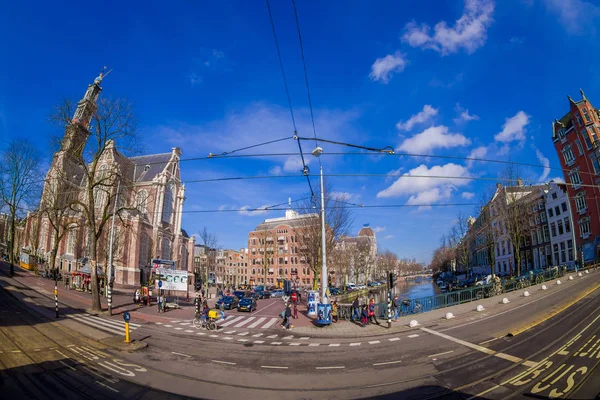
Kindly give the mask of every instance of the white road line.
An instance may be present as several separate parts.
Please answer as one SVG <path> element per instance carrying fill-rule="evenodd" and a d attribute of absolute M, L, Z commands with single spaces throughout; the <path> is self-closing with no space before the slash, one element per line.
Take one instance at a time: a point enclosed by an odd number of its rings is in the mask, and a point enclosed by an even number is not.
<path fill-rule="evenodd" d="M 299 346 L 302 344 L 300 343 L 291 343 L 288 345 L 293 346 Z"/>
<path fill-rule="evenodd" d="M 299 340 L 308 340 L 311 338 L 309 337 L 300 337 Z"/>
<path fill-rule="evenodd" d="M 287 369 L 290 367 L 284 366 L 261 366 L 261 368 L 274 369 Z"/>
<path fill-rule="evenodd" d="M 220 335 L 211 334 L 213 335 L 208 335 L 213 338 L 218 338 L 219 336 Z"/>
<path fill-rule="evenodd" d="M 171 323 L 176 324 L 182 322 L 179 320 L 172 320 Z"/>
<path fill-rule="evenodd" d="M 394 341 L 398 341 L 401 339 L 397 337 L 394 338 L 389 338 L 388 340 L 393 342 Z"/>
<path fill-rule="evenodd" d="M 266 337 L 266 338 L 271 339 L 277 338 L 279 336 L 275 334 L 276 335 L 271 335 Z"/>
<path fill-rule="evenodd" d="M 229 365 L 236 365 L 236 363 L 232 362 L 223 361 L 217 360 L 211 360 L 212 362 L 217 363 Z"/>
<path fill-rule="evenodd" d="M 239 328 L 245 325 L 255 319 L 255 317 L 250 317 L 246 319 L 245 319 L 239 323 L 232 327 L 236 328 Z"/>
<path fill-rule="evenodd" d="M 271 342 L 271 345 L 280 345 L 283 343 L 281 342 Z"/>
<path fill-rule="evenodd" d="M 120 334 L 124 334 L 125 330 L 123 325 L 116 326 L 110 323 L 105 322 L 101 320 L 97 320 L 87 317 L 74 318 L 74 320 L 80 322 L 97 329 L 102 329 L 107 330 L 113 333 Z"/>
<path fill-rule="evenodd" d="M 338 347 L 341 345 L 338 343 L 333 343 L 328 345 L 330 346 L 328 347 Z"/>
<path fill-rule="evenodd" d="M 434 331 L 428 328 L 422 327 L 421 330 L 428 333 L 438 336 L 462 345 L 489 355 L 492 355 L 505 360 L 516 363 L 522 363 L 523 359 L 508 354 L 497 352 L 488 348 L 465 341 L 445 334 L 440 332 Z M 531 361 L 527 361 L 522 364 L 530 367 L 532 363 L 538 365 Z"/>
<path fill-rule="evenodd" d="M 193 356 L 185 354 L 176 352 L 171 352 L 172 354 L 177 355 L 183 356 L 186 357 L 190 358 Z"/>
<path fill-rule="evenodd" d="M 192 333 L 195 331 L 191 330 L 186 330 L 184 332 L 188 333 Z"/>
<path fill-rule="evenodd" d="M 123 327 L 124 329 L 124 323 L 120 321 L 116 321 L 114 320 L 101 318 L 97 316 L 93 315 L 86 314 L 82 314 L 77 316 L 77 315 L 73 317 L 74 319 L 83 318 L 94 321 L 101 322 L 117 327 Z M 130 329 L 135 329 L 141 326 L 140 324 L 132 323 L 130 321 Z"/>
<path fill-rule="evenodd" d="M 307 346 L 312 347 L 317 347 L 321 344 L 319 343 L 311 343 Z"/>
<path fill-rule="evenodd" d="M 498 338 L 494 338 L 489 340 L 484 341 L 478 344 L 481 345 L 486 344 L 497 340 L 503 338 L 501 337 L 496 337 Z"/>
<path fill-rule="evenodd" d="M 427 356 L 429 357 L 429 358 L 443 355 L 452 353 L 455 351 L 453 350 L 449 351 L 448 351 Z"/>
<path fill-rule="evenodd" d="M 381 342 L 378 340 L 374 340 L 376 341 L 369 341 L 369 344 L 378 344 Z"/>
<path fill-rule="evenodd" d="M 343 369 L 346 367 L 344 366 L 329 366 L 327 367 L 316 367 L 317 370 L 334 369 Z"/>
<path fill-rule="evenodd" d="M 290 340 L 294 338 L 294 336 L 292 335 L 288 336 L 281 338 L 285 340 Z"/>
<path fill-rule="evenodd" d="M 230 336 L 226 336 L 222 338 L 225 340 L 231 340 L 234 338 Z"/>
<path fill-rule="evenodd" d="M 155 322 L 155 324 L 160 325 L 164 324 L 161 322 Z"/>
<path fill-rule="evenodd" d="M 249 341 L 249 339 L 241 338 L 236 340 L 239 342 L 245 342 Z"/>
<path fill-rule="evenodd" d="M 76 371 L 76 368 L 73 367 L 64 362 L 65 361 L 59 360 L 59 362 L 70 369 L 74 371 Z"/>
<path fill-rule="evenodd" d="M 21 350 L 13 350 L 10 352 L 15 353 L 21 353 Z"/>
<path fill-rule="evenodd" d="M 262 336 L 265 334 L 261 333 L 256 334 L 253 335 L 251 336 L 257 338 Z"/>
<path fill-rule="evenodd" d="M 261 344 L 265 342 L 262 340 L 257 340 L 252 343 L 258 344 Z"/>
<path fill-rule="evenodd" d="M 188 322 L 184 322 L 179 324 L 179 325 L 183 326 L 190 325 L 190 323 Z"/>
<path fill-rule="evenodd" d="M 86 366 L 83 366 L 83 368 L 87 370 L 89 372 L 103 379 L 112 383 L 117 383 L 118 381 L 106 377 L 95 371 L 98 371 L 96 370 L 91 369 Z"/>
<path fill-rule="evenodd" d="M 254 322 L 250 325 L 249 324 L 248 328 L 254 328 L 261 324 L 263 322 L 268 318 L 265 317 L 260 317 L 259 319 Z"/>
<path fill-rule="evenodd" d="M 249 332 L 241 332 L 243 333 L 239 333 L 238 336 L 245 336 L 249 334 Z"/>
<path fill-rule="evenodd" d="M 412 334 L 407 336 L 409 338 L 415 338 L 420 336 L 417 334 Z"/>
<path fill-rule="evenodd" d="M 236 330 L 233 330 L 224 332 L 226 334 L 232 334 L 236 332 Z"/>
<path fill-rule="evenodd" d="M 173 328 L 176 330 L 181 330 L 184 328 L 178 327 Z"/>
<path fill-rule="evenodd" d="M 260 328 L 262 329 L 267 329 L 269 328 L 279 320 L 279 318 L 271 318 L 271 320 L 267 323 Z"/>
<path fill-rule="evenodd" d="M 204 335 L 207 333 L 203 332 L 198 332 L 195 334 L 200 335 Z"/>
<path fill-rule="evenodd" d="M 362 344 L 360 343 L 351 343 L 348 345 L 352 347 L 355 346 L 359 346 Z"/>
<path fill-rule="evenodd" d="M 72 344 L 70 344 L 65 347 L 69 348 L 72 347 L 76 347 L 76 345 Z"/>
<path fill-rule="evenodd" d="M 229 318 L 224 322 L 218 325 L 224 327 L 228 326 L 244 318 L 240 316 L 229 319 Z"/>
<path fill-rule="evenodd" d="M 377 363 L 374 363 L 373 366 L 376 366 L 387 365 L 401 363 L 401 360 L 397 360 L 399 361 L 393 361 Z"/>
<path fill-rule="evenodd" d="M 170 328 L 173 326 L 171 325 L 166 324 L 165 326 L 164 324 L 165 327 Z"/>
<path fill-rule="evenodd" d="M 117 393 L 119 393 L 119 391 L 117 389 L 113 388 L 110 386 L 98 381 L 95 381 L 96 383 L 100 385 Z"/>

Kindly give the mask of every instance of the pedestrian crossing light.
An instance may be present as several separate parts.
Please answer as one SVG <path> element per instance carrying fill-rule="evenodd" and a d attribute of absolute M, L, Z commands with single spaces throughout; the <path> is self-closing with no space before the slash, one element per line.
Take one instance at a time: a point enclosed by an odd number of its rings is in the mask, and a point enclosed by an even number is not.
<path fill-rule="evenodd" d="M 388 284 L 389 288 L 395 287 L 394 286 L 396 278 L 395 274 L 392 272 L 390 272 L 389 275 L 389 286 Z"/>

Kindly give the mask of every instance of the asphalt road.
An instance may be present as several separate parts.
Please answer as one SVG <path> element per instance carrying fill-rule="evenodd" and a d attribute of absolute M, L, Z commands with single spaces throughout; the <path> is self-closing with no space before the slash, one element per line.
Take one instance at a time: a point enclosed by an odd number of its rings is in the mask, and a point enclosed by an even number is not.
<path fill-rule="evenodd" d="M 298 336 L 286 342 L 283 329 L 279 341 L 246 341 L 232 333 L 227 341 L 222 334 L 191 334 L 146 324 L 136 330 L 136 336 L 149 344 L 148 349 L 130 354 L 114 353 L 102 347 L 67 334 L 53 324 L 42 322 L 4 293 L 0 293 L 0 306 L 10 322 L 0 328 L 0 357 L 3 382 L 2 393 L 23 393 L 32 398 L 99 398 L 120 396 L 138 398 L 166 398 L 167 394 L 200 398 L 315 398 L 445 398 L 503 399 L 508 398 L 551 398 L 594 399 L 600 392 L 600 291 L 594 291 L 566 310 L 526 331 L 511 337 L 505 336 L 536 320 L 541 312 L 559 308 L 596 283 L 599 274 L 594 273 L 577 284 L 538 298 L 533 302 L 490 313 L 484 317 L 459 320 L 444 320 L 401 333 L 360 339 L 311 338 L 304 342 Z M 102 376 L 93 375 L 86 367 Z M 263 308 L 265 316 L 270 310 Z"/>

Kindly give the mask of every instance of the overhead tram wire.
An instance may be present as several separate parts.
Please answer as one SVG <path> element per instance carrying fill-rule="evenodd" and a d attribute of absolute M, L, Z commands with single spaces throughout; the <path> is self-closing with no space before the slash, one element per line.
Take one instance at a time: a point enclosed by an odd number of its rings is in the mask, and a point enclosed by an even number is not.
<path fill-rule="evenodd" d="M 314 202 L 315 200 L 315 194 L 310 180 L 308 167 L 306 164 L 300 141 L 296 139 L 298 133 L 289 91 L 280 48 L 277 37 L 276 30 L 269 0 L 265 0 L 267 7 L 273 35 L 283 80 L 287 99 L 293 126 L 294 132 L 293 138 L 297 141 L 300 155 L 303 167 L 302 171 L 306 178 Z"/>

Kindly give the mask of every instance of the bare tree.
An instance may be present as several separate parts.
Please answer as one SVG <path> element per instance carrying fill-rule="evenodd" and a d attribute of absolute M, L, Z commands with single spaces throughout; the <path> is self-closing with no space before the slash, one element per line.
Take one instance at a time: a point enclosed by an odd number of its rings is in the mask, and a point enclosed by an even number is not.
<path fill-rule="evenodd" d="M 341 279 L 342 288 L 345 292 L 346 288 L 348 275 L 352 261 L 352 257 L 351 252 L 346 249 L 344 245 L 336 245 L 331 253 L 328 254 L 328 264 L 333 272 Z"/>
<path fill-rule="evenodd" d="M 137 148 L 138 140 L 132 104 L 124 99 L 101 99 L 97 103 L 80 102 L 76 111 L 69 101 L 64 101 L 56 110 L 50 119 L 59 124 L 66 124 L 66 134 L 60 146 L 69 153 L 70 159 L 83 174 L 83 184 L 82 193 L 71 202 L 70 208 L 83 217 L 89 234 L 91 289 L 92 287 L 92 310 L 101 311 L 100 294 L 98 280 L 98 260 L 103 258 L 99 253 L 99 245 L 105 229 L 113 214 L 118 215 L 122 222 L 121 213 L 126 210 L 136 209 L 128 206 L 122 192 L 115 211 L 114 203 L 118 195 L 116 188 L 119 181 L 122 186 L 131 185 L 127 177 L 132 176 L 132 172 L 121 169 L 117 163 L 113 163 L 111 168 L 106 168 L 104 161 L 111 157 L 117 142 L 121 153 L 133 153 Z M 92 97 L 96 100 L 100 90 L 90 92 L 100 86 L 91 85 L 85 98 Z"/>
<path fill-rule="evenodd" d="M 8 210 L 9 220 L 8 245 L 10 268 L 10 277 L 14 274 L 16 232 L 15 231 L 17 219 L 23 216 L 28 205 L 31 205 L 39 195 L 41 185 L 42 177 L 40 169 L 40 157 L 38 151 L 31 142 L 26 139 L 15 139 L 9 143 L 7 148 L 2 155 L 2 161 L 0 164 L 0 201 L 5 205 Z"/>
<path fill-rule="evenodd" d="M 201 274 L 206 288 L 206 292 L 208 295 L 209 285 L 209 273 L 213 272 L 213 277 L 216 272 L 217 252 L 218 243 L 218 239 L 215 233 L 209 232 L 206 226 L 204 226 L 198 237 L 200 244 L 204 246 L 206 254 L 206 262 L 202 266 L 202 270 Z"/>
<path fill-rule="evenodd" d="M 469 224 L 468 219 L 470 219 L 461 212 L 458 213 L 456 222 L 452 227 L 447 237 L 450 243 L 450 246 L 455 249 L 455 254 L 457 265 L 467 270 L 469 266 L 469 251 L 468 238 Z"/>
<path fill-rule="evenodd" d="M 330 185 L 325 185 L 325 223 L 326 253 L 332 252 L 336 244 L 342 237 L 347 236 L 352 226 L 353 221 L 353 217 L 347 202 L 347 195 L 333 192 Z M 306 217 L 301 220 L 301 233 L 299 236 L 300 245 L 299 252 L 306 260 L 314 274 L 313 289 L 317 289 L 317 279 L 321 268 L 322 238 L 321 219 L 316 217 Z M 314 214 L 320 207 L 320 203 L 308 200 L 298 208 L 301 214 Z M 316 199 L 320 198 L 320 193 L 315 196 Z"/>
<path fill-rule="evenodd" d="M 398 259 L 397 255 L 389 250 L 384 251 L 379 253 L 378 257 L 378 261 L 377 265 L 382 274 L 388 275 L 390 272 L 397 273 L 398 267 Z"/>

